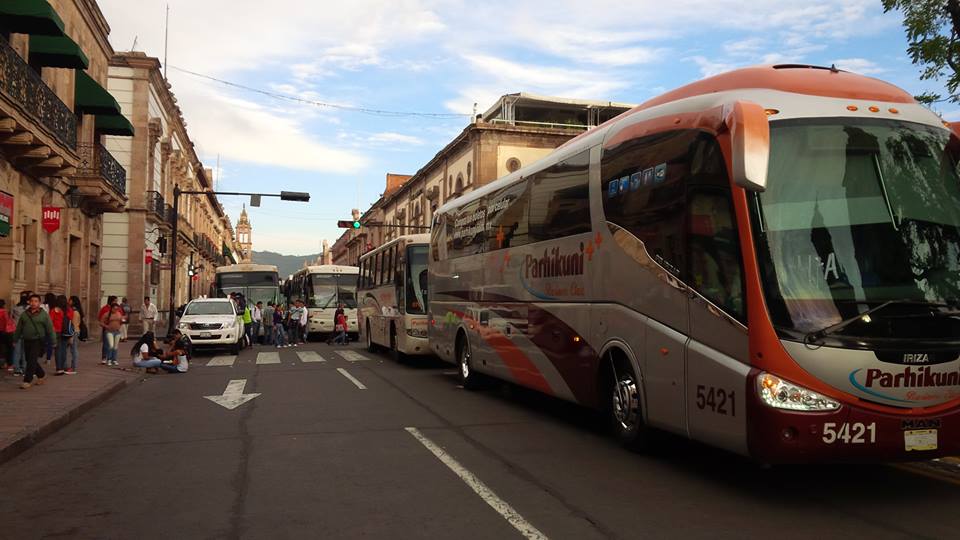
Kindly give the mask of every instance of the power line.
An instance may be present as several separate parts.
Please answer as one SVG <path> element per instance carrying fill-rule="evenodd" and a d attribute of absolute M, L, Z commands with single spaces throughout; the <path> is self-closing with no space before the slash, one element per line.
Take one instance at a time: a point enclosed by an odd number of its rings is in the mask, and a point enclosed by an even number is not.
<path fill-rule="evenodd" d="M 444 119 L 461 118 L 470 118 L 471 114 L 451 113 L 435 113 L 385 110 L 350 106 L 312 100 L 286 94 L 264 90 L 229 81 L 170 65 L 169 68 L 189 75 L 208 80 L 227 86 L 267 96 L 272 98 L 284 100 L 326 108 L 368 114 L 376 116 L 397 117 L 414 117 Z"/>

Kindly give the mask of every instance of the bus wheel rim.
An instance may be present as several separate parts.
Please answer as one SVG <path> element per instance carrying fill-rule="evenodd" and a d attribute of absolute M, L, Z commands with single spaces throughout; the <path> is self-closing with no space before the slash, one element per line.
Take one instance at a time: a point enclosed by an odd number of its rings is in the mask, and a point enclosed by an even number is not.
<path fill-rule="evenodd" d="M 617 380 L 617 384 L 612 393 L 613 411 L 616 420 L 624 430 L 631 430 L 636 427 L 639 410 L 638 389 L 633 377 L 625 374 Z"/>
<path fill-rule="evenodd" d="M 470 359 L 469 345 L 465 344 L 463 349 L 461 353 L 461 362 L 460 360 L 461 373 L 464 379 L 467 379 L 470 375 L 469 359 Z"/>

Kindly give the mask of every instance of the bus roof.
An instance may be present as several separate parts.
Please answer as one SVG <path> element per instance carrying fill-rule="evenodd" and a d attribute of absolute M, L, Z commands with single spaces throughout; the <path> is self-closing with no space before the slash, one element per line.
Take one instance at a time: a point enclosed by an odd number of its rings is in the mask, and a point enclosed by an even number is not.
<path fill-rule="evenodd" d="M 896 118 L 943 128 L 943 122 L 934 113 L 917 103 L 909 93 L 887 82 L 833 68 L 794 64 L 778 64 L 743 68 L 700 80 L 658 96 L 568 141 L 546 156 L 465 195 L 449 201 L 436 210 L 435 215 L 446 214 L 521 180 L 541 170 L 599 144 L 605 145 L 627 126 L 666 116 L 706 110 L 736 99 L 755 100 L 762 105 L 785 109 L 772 120 L 811 115 L 811 100 L 824 99 L 876 103 L 896 104 Z M 839 111 L 818 104 L 813 110 L 820 110 L 819 116 L 836 116 L 860 114 L 857 107 Z"/>
<path fill-rule="evenodd" d="M 277 266 L 271 265 L 245 263 L 243 264 L 239 264 L 222 266 L 215 268 L 215 273 L 244 272 L 278 272 Z"/>
<path fill-rule="evenodd" d="M 421 244 L 428 245 L 430 242 L 430 235 L 426 233 L 419 234 L 403 235 L 384 244 L 366 253 L 359 258 L 362 260 L 394 245 L 399 243 L 414 244 Z"/>
<path fill-rule="evenodd" d="M 308 274 L 342 274 L 355 275 L 359 273 L 359 268 L 355 266 L 337 265 L 315 265 L 302 268 L 293 275 Z"/>

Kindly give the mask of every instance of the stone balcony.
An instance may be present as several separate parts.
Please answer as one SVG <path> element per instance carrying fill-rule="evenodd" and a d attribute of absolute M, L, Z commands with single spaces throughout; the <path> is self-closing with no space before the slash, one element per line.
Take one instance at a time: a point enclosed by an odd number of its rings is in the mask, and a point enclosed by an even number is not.
<path fill-rule="evenodd" d="M 123 212 L 127 201 L 126 190 L 126 172 L 116 159 L 98 142 L 78 144 L 78 153 L 80 157 L 80 162 L 73 177 L 74 183 L 84 197 L 83 204 L 88 211 L 97 212 Z"/>

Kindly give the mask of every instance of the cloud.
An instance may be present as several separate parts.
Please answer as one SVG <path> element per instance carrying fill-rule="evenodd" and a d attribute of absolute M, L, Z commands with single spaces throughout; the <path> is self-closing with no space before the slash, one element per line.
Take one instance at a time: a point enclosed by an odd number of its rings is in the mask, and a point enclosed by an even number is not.
<path fill-rule="evenodd" d="M 694 56 L 689 59 L 697 64 L 700 70 L 702 77 L 707 78 L 739 67 L 738 65 L 730 63 L 719 62 L 711 60 L 703 56 Z"/>
<path fill-rule="evenodd" d="M 413 136 L 390 132 L 382 132 L 373 135 L 367 139 L 371 142 L 376 143 L 405 144 L 410 145 L 420 145 L 424 143 L 420 138 Z"/>
<path fill-rule="evenodd" d="M 848 58 L 846 59 L 838 59 L 831 62 L 838 68 L 844 70 L 866 75 L 885 73 L 887 70 L 881 67 L 874 62 L 863 58 Z"/>

